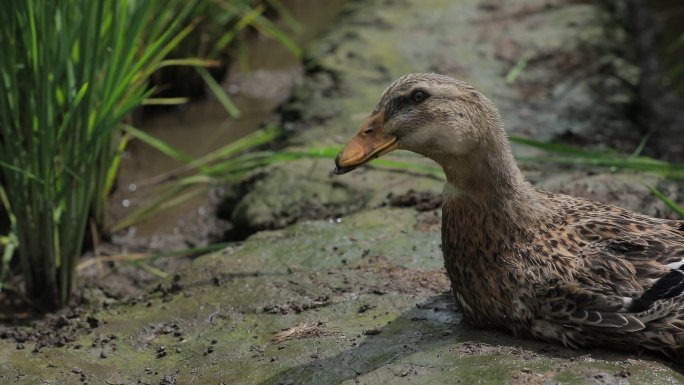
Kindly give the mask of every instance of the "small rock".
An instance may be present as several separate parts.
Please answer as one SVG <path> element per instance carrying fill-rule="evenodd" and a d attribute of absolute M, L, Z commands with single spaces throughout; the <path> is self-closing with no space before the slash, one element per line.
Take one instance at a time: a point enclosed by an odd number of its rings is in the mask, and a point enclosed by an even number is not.
<path fill-rule="evenodd" d="M 167 354 L 166 347 L 164 346 L 159 346 L 156 350 L 157 354 L 156 357 L 157 359 L 165 357 Z"/>
<path fill-rule="evenodd" d="M 176 380 L 176 376 L 171 374 L 167 374 L 160 380 L 159 385 L 175 385 L 177 384 Z"/>
<path fill-rule="evenodd" d="M 97 318 L 93 316 L 88 316 L 86 320 L 90 328 L 94 329 L 100 325 L 100 320 Z"/>
<path fill-rule="evenodd" d="M 376 335 L 381 333 L 381 329 L 377 328 L 372 328 L 374 329 L 369 329 L 364 331 L 363 334 L 366 335 L 370 336 L 371 335 Z"/>

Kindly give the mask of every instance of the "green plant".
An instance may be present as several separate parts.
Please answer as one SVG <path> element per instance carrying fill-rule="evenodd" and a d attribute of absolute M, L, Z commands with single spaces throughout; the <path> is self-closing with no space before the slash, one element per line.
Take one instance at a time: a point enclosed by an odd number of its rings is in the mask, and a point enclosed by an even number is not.
<path fill-rule="evenodd" d="M 249 173 L 269 165 L 307 158 L 321 158 L 333 160 L 339 151 L 338 146 L 293 150 L 270 151 L 258 149 L 278 138 L 281 131 L 274 127 L 268 127 L 194 160 L 181 151 L 133 127 L 127 126 L 125 129 L 128 134 L 144 142 L 170 157 L 185 164 L 176 169 L 149 179 L 138 184 L 138 188 L 154 188 L 154 193 L 147 194 L 157 197 L 113 226 L 113 230 L 117 231 L 144 220 L 157 213 L 186 201 L 210 186 L 237 181 Z M 441 169 L 433 166 L 417 164 L 394 159 L 378 159 L 373 162 L 373 166 L 388 169 L 397 169 L 429 175 L 439 179 L 444 179 Z"/>
<path fill-rule="evenodd" d="M 684 165 L 671 163 L 639 155 L 645 144 L 647 136 L 639 145 L 636 151 L 630 155 L 623 155 L 614 150 L 610 149 L 599 151 L 586 150 L 566 145 L 536 141 L 525 137 L 517 136 L 511 136 L 511 142 L 540 149 L 555 154 L 554 156 L 538 156 L 527 158 L 517 158 L 521 161 L 564 164 L 571 165 L 607 167 L 624 171 L 643 172 L 680 180 L 684 180 Z M 684 218 L 684 209 L 656 188 L 652 186 L 648 186 L 651 192 L 679 216 Z"/>
<path fill-rule="evenodd" d="M 195 0 L 196 5 L 190 16 L 197 22 L 196 28 L 170 53 L 172 63 L 176 58 L 197 57 L 208 59 L 222 60 L 228 57 L 235 57 L 243 67 L 249 67 L 246 53 L 248 44 L 245 39 L 250 36 L 243 31 L 249 27 L 264 36 L 277 40 L 295 56 L 300 56 L 300 50 L 296 43 L 281 29 L 274 25 L 269 16 L 271 10 L 285 21 L 289 29 L 297 31 L 300 27 L 279 0 Z M 203 94 L 202 81 L 207 82 L 207 74 L 197 73 L 191 66 L 175 65 L 170 67 L 166 66 L 154 76 L 155 83 L 159 84 L 163 95 L 173 97 L 180 96 L 192 99 Z M 238 116 L 237 110 L 231 106 L 227 111 L 234 117 Z M 211 75 L 216 75 L 223 70 L 219 69 Z"/>
<path fill-rule="evenodd" d="M 285 21 L 290 30 L 298 31 L 301 27 L 279 0 L 200 0 L 192 13 L 193 19 L 198 20 L 198 27 L 170 54 L 175 57 L 200 56 L 206 59 L 168 59 L 164 61 L 163 67 L 173 66 L 167 75 L 174 78 L 191 79 L 197 75 L 225 109 L 229 116 L 236 118 L 240 116 L 240 112 L 223 88 L 205 68 L 212 66 L 214 60 L 226 55 L 227 49 L 237 42 L 240 49 L 237 57 L 245 70 L 248 66 L 243 29 L 250 27 L 267 37 L 277 40 L 295 56 L 299 56 L 301 52 L 296 44 L 285 32 L 274 25 L 264 14 L 269 8 Z M 247 172 L 280 158 L 283 154 L 261 152 L 249 154 L 244 153 L 275 139 L 277 130 L 269 129 L 258 132 L 206 155 L 196 159 L 132 126 L 125 126 L 126 137 L 141 140 L 157 150 L 186 165 L 174 171 L 150 179 L 138 187 L 154 185 L 157 198 L 112 226 L 111 231 L 117 231 L 147 218 L 160 211 L 171 208 L 201 193 L 207 185 L 235 180 Z M 161 104 L 183 103 L 188 101 L 184 98 L 164 98 Z M 190 86 L 178 85 L 181 90 Z M 161 101 L 155 97 L 154 103 Z"/>
<path fill-rule="evenodd" d="M 256 169 L 274 164 L 306 158 L 321 158 L 333 160 L 339 151 L 339 146 L 324 147 L 296 150 L 268 151 L 252 151 L 277 138 L 280 132 L 274 127 L 259 131 L 200 158 L 194 160 L 186 154 L 132 127 L 126 127 L 127 133 L 184 164 L 183 166 L 164 174 L 149 179 L 139 187 L 154 187 L 158 192 L 152 195 L 159 197 L 128 216 L 114 226 L 114 230 L 119 230 L 143 220 L 160 211 L 179 204 L 201 192 L 196 187 L 235 181 Z M 652 158 L 634 155 L 628 156 L 609 149 L 601 151 L 587 150 L 565 145 L 536 141 L 522 136 L 511 136 L 511 142 L 540 149 L 555 155 L 549 156 L 518 157 L 518 161 L 532 163 L 551 163 L 589 167 L 607 167 L 624 171 L 643 172 L 684 180 L 684 166 L 656 160 Z M 375 159 L 369 166 L 393 170 L 412 172 L 443 180 L 444 176 L 440 167 L 401 160 L 403 154 L 399 152 L 390 158 Z M 665 202 L 665 203 L 677 213 L 676 204 Z"/>
<path fill-rule="evenodd" d="M 653 186 L 649 186 L 650 191 L 658 198 L 669 208 L 674 212 L 681 218 L 684 219 L 684 208 L 678 205 L 671 199 L 655 187 Z"/>
<path fill-rule="evenodd" d="M 7 208 L 13 221 L 25 289 L 29 297 L 44 309 L 53 309 L 67 304 L 75 279 L 75 267 L 81 252 L 89 210 L 101 215 L 101 202 L 112 184 L 118 144 L 117 129 L 121 121 L 151 93 L 146 80 L 161 64 L 163 59 L 194 27 L 182 24 L 193 7 L 180 0 L 170 0 L 162 2 L 129 0 L 65 0 L 57 1 L 23 0 L 0 2 L 0 156 L 0 163 Z"/>
<path fill-rule="evenodd" d="M 571 146 L 537 141 L 525 137 L 512 135 L 510 138 L 513 143 L 540 149 L 555 155 L 551 156 L 517 157 L 517 159 L 523 162 L 552 163 L 570 165 L 605 167 L 627 171 L 644 172 L 676 179 L 684 179 L 684 165 L 671 163 L 636 154 L 624 155 L 612 149 L 608 149 L 600 151 L 594 150 L 586 150 Z"/>

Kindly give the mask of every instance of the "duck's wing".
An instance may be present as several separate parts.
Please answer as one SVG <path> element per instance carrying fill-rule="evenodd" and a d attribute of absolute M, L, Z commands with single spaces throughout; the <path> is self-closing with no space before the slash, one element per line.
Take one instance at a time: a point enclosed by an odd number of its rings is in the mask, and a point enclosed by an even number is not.
<path fill-rule="evenodd" d="M 649 218 L 623 211 L 602 214 L 601 220 L 593 219 L 578 220 L 566 230 L 587 243 L 579 251 L 580 257 L 577 262 L 571 279 L 562 280 L 538 293 L 539 309 L 541 318 L 566 326 L 581 329 L 599 329 L 606 332 L 627 333 L 645 329 L 649 324 L 658 325 L 684 332 L 684 221 L 672 221 Z"/>

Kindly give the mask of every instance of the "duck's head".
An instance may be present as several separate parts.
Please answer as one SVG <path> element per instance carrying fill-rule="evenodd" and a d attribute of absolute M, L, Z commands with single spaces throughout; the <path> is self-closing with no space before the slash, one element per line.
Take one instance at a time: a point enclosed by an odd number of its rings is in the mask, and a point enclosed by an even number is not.
<path fill-rule="evenodd" d="M 406 75 L 392 83 L 385 91 L 368 119 L 337 156 L 335 174 L 344 174 L 369 161 L 397 149 L 403 149 L 418 153 L 434 160 L 443 165 L 456 157 L 465 156 L 477 150 L 485 139 L 495 137 L 505 138 L 497 110 L 488 99 L 472 87 L 465 83 L 444 75 L 419 73 Z M 488 131 L 500 131 L 493 134 Z"/>

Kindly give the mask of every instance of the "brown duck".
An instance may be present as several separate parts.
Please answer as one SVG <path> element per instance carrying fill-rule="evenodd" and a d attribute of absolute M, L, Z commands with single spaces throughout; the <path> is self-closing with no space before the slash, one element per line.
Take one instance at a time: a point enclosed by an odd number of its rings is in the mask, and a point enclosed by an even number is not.
<path fill-rule="evenodd" d="M 437 162 L 444 170 L 447 180 L 444 190 L 442 240 L 445 265 L 454 293 L 467 321 L 475 326 L 503 328 L 517 335 L 561 343 L 574 348 L 594 346 L 612 347 L 637 351 L 644 349 L 661 352 L 680 362 L 684 361 L 684 221 L 656 219 L 620 208 L 575 197 L 536 190 L 523 176 L 515 162 L 497 109 L 486 97 L 466 83 L 439 74 L 409 74 L 395 81 L 383 94 L 368 120 L 336 157 L 336 174 L 343 174 L 370 160 L 397 149 L 413 151 Z"/>

